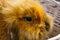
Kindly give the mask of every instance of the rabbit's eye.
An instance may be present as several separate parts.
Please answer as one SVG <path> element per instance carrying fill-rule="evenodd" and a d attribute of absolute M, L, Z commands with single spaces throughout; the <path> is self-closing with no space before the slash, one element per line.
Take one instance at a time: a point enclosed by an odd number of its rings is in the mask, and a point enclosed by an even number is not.
<path fill-rule="evenodd" d="M 24 20 L 30 22 L 32 21 L 32 17 L 24 17 Z"/>

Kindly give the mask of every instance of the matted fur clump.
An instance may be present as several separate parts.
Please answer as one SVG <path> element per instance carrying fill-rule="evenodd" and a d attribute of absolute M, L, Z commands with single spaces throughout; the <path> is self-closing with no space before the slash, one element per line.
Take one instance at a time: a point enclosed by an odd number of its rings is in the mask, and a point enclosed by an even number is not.
<path fill-rule="evenodd" d="M 5 39 L 3 40 L 10 40 L 8 39 L 15 40 L 45 40 L 45 38 L 51 29 L 52 27 L 51 28 L 52 24 L 52 17 L 46 14 L 46 13 L 41 5 L 41 3 L 40 5 L 38 1 L 30 0 L 6 0 L 2 1 L 0 0 L 1 5 L 0 8 L 0 15 L 3 15 L 0 17 L 3 17 L 3 19 L 0 19 L 2 21 L 0 21 L 0 36 L 1 40 Z M 4 28 L 6 29 L 6 33 L 3 29 Z M 2 26 L 1 25 L 5 24 L 6 25 Z M 1 35 L 2 34 L 3 31 L 3 35 Z M 3 23 L 2 24 L 2 22 L 3 22 Z M 2 29 L 2 32 L 1 31 Z M 7 34 L 7 35 L 6 36 L 6 34 Z"/>

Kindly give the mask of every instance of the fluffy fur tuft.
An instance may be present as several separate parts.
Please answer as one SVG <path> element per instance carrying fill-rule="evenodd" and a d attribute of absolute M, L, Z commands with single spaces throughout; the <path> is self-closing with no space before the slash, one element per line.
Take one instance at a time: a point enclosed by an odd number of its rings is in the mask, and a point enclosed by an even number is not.
<path fill-rule="evenodd" d="M 3 21 L 8 22 L 6 23 L 10 25 L 8 25 L 9 31 L 10 36 L 11 34 L 11 39 L 14 40 L 45 40 L 45 38 L 48 32 L 50 31 L 52 23 L 52 17 L 48 16 L 41 5 L 41 4 L 38 3 L 38 0 L 37 2 L 33 0 L 4 0 L 6 1 L 2 1 L 4 2 L 4 6 L 2 6 L 1 13 L 2 15 L 3 13 L 4 17 Z M 1 33 L 1 32 L 0 31 L 0 33 Z"/>

